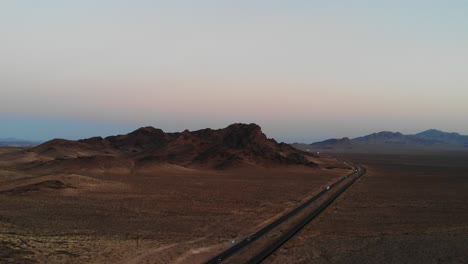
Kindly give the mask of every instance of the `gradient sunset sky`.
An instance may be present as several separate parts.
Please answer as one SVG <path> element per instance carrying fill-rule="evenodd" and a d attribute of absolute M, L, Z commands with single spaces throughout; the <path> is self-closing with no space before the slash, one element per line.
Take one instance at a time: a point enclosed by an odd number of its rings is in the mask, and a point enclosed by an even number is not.
<path fill-rule="evenodd" d="M 413 133 L 432 128 L 468 134 L 468 1 L 447 1 L 370 1 L 218 0 L 209 1 L 91 0 L 19 0 L 0 2 L 0 136 L 42 140 L 58 137 L 73 139 L 131 132 L 138 127 L 151 125 L 167 131 L 180 131 L 184 129 L 219 128 L 238 122 L 260 124 L 267 135 L 286 142 L 311 142 L 333 137 L 358 136 L 384 130 Z"/>

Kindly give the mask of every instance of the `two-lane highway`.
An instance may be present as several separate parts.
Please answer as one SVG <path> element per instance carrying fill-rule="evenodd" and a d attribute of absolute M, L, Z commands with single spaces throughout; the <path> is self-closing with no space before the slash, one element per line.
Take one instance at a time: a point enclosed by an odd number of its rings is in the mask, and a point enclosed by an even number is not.
<path fill-rule="evenodd" d="M 285 233 L 278 239 L 274 241 L 260 252 L 252 258 L 250 259 L 248 263 L 255 264 L 260 263 L 264 260 L 279 248 L 296 234 L 312 220 L 317 216 L 324 210 L 335 200 L 359 178 L 366 173 L 366 169 L 364 167 L 360 167 L 359 174 L 350 181 L 343 186 L 339 191 L 335 193 L 312 212 L 305 217 L 297 224 L 292 228 Z"/>
<path fill-rule="evenodd" d="M 318 208 L 301 220 L 298 224 L 282 235 L 279 239 L 274 241 L 270 245 L 253 257 L 250 263 L 258 263 L 263 260 L 288 240 L 330 204 L 343 192 L 357 180 L 361 176 L 366 172 L 364 167 L 353 166 L 355 170 L 350 174 L 343 177 L 339 180 L 331 185 L 326 187 L 320 192 L 297 207 L 256 232 L 248 236 L 236 244 L 208 260 L 206 264 L 220 263 L 232 256 L 241 250 L 245 248 L 283 223 L 302 212 L 309 206 L 327 193 L 335 191 L 335 188 L 340 188 L 333 195 L 321 204 Z M 353 178 L 342 187 L 340 185 L 349 178 Z"/>

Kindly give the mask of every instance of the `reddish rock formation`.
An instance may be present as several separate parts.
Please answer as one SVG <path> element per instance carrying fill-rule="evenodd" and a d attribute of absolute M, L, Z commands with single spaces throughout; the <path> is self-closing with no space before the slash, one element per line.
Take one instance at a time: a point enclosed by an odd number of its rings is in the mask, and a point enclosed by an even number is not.
<path fill-rule="evenodd" d="M 35 163 L 33 167 L 42 166 L 59 168 L 61 164 L 71 167 L 84 168 L 97 167 L 104 169 L 111 169 L 114 163 L 119 168 L 130 166 L 137 168 L 166 163 L 189 167 L 211 168 L 220 169 L 236 166 L 261 166 L 300 165 L 313 167 L 317 165 L 307 158 L 308 154 L 283 143 L 278 143 L 272 139 L 268 139 L 257 124 L 233 124 L 223 129 L 204 129 L 191 132 L 187 130 L 180 133 L 166 133 L 159 129 L 151 127 L 143 127 L 125 135 L 110 136 L 105 138 L 97 137 L 75 141 L 55 139 L 28 150 L 50 158 L 46 163 Z"/>

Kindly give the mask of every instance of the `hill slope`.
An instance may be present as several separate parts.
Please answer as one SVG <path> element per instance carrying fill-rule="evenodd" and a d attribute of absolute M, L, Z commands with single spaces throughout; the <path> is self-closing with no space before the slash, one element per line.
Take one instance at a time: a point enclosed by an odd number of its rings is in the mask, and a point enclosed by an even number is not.
<path fill-rule="evenodd" d="M 159 129 L 151 127 L 143 127 L 125 135 L 110 136 L 105 138 L 97 137 L 75 141 L 70 140 L 56 139 L 47 142 L 26 151 L 33 154 L 38 158 L 33 163 L 25 164 L 26 168 L 46 168 L 55 171 L 62 167 L 87 170 L 96 169 L 109 170 L 107 169 L 122 170 L 142 169 L 163 164 L 172 164 L 185 167 L 221 169 L 238 166 L 263 166 L 298 165 L 316 167 L 311 155 L 296 149 L 286 144 L 268 138 L 257 124 L 233 124 L 223 129 L 204 129 L 191 132 L 187 130 L 176 133 L 166 133 Z"/>

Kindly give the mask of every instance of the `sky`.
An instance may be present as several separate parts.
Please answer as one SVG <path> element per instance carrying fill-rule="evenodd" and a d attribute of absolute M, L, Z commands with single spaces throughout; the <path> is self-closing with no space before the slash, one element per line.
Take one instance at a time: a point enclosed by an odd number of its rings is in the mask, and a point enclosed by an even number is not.
<path fill-rule="evenodd" d="M 39 140 L 58 138 L 75 139 L 126 133 L 142 126 L 154 126 L 169 132 L 207 128 L 221 128 L 236 122 L 259 124 L 268 136 L 284 142 L 312 142 L 334 137 L 353 137 L 385 130 L 414 133 L 431 128 L 468 134 L 468 1 L 397 0 L 393 1 L 235 0 L 160 1 L 154 0 L 55 0 L 8 0 L 0 2 L 0 138 L 11 137 Z"/>

